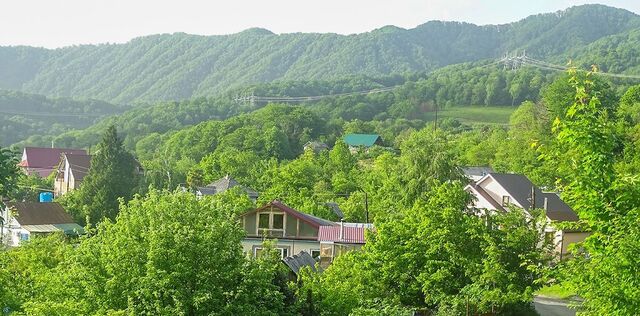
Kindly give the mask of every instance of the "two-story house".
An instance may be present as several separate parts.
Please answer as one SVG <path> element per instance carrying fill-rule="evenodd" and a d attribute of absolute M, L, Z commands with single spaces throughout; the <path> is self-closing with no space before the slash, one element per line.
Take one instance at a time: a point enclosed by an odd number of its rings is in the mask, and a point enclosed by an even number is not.
<path fill-rule="evenodd" d="M 51 148 L 29 147 L 25 147 L 23 150 L 22 158 L 18 166 L 27 174 L 36 174 L 43 178 L 47 177 L 52 173 L 56 171 L 62 154 L 66 153 L 71 154 L 76 154 L 85 155 L 88 153 L 84 150 L 80 149 Z"/>
<path fill-rule="evenodd" d="M 546 214 L 548 224 L 544 236 L 550 241 L 561 259 L 569 254 L 568 248 L 570 244 L 584 240 L 590 234 L 586 232 L 569 230 L 562 230 L 555 227 L 554 223 L 563 222 L 575 222 L 579 220 L 577 214 L 555 193 L 542 191 L 529 180 L 526 176 L 518 174 L 494 173 L 489 173 L 466 186 L 465 190 L 471 193 L 475 198 L 472 207 L 482 215 L 484 213 L 498 211 L 503 212 L 508 211 L 512 207 L 522 208 L 526 211 L 533 209 L 544 209 Z"/>
<path fill-rule="evenodd" d="M 242 243 L 245 252 L 257 257 L 262 250 L 264 238 L 277 239 L 276 249 L 279 250 L 283 258 L 305 251 L 315 257 L 320 256 L 320 243 L 318 239 L 320 228 L 326 226 L 338 226 L 337 223 L 306 214 L 292 208 L 279 201 L 275 200 L 266 205 L 246 213 L 241 216 L 242 224 L 246 232 L 246 236 Z"/>
<path fill-rule="evenodd" d="M 63 153 L 58 165 L 56 178 L 54 184 L 54 196 L 61 196 L 70 191 L 77 189 L 80 185 L 84 178 L 89 172 L 91 165 L 91 155 L 79 154 Z"/>

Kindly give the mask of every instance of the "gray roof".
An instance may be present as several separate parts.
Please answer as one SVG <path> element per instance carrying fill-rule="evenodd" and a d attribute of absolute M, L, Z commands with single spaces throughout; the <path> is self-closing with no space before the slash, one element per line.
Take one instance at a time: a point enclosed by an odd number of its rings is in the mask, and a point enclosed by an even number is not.
<path fill-rule="evenodd" d="M 316 272 L 316 262 L 310 254 L 304 251 L 302 251 L 295 255 L 287 257 L 282 259 L 282 262 L 290 268 L 293 273 L 298 274 L 298 273 L 302 267 L 309 267 L 314 272 Z"/>
<path fill-rule="evenodd" d="M 329 208 L 340 218 L 344 218 L 344 215 L 339 206 L 338 203 L 334 202 L 326 202 L 325 205 Z"/>
<path fill-rule="evenodd" d="M 234 187 L 239 186 L 247 193 L 249 197 L 254 199 L 258 197 L 258 192 L 250 188 L 240 185 L 236 180 L 232 178 L 228 175 L 211 183 L 204 187 L 197 187 L 198 191 L 203 195 L 212 195 L 224 192 Z"/>
<path fill-rule="evenodd" d="M 463 174 L 468 177 L 474 176 L 478 177 L 482 177 L 490 173 L 493 173 L 494 171 L 491 167 L 485 166 L 465 166 L 467 167 L 462 167 Z"/>
<path fill-rule="evenodd" d="M 329 149 L 329 146 L 326 144 L 322 142 L 316 141 L 310 141 L 303 145 L 304 150 L 305 149 L 310 149 L 314 151 L 314 152 L 318 152 L 324 150 Z"/>
<path fill-rule="evenodd" d="M 546 214 L 549 219 L 557 221 L 577 221 L 578 217 L 572 209 L 554 193 L 547 193 L 543 192 L 529 180 L 526 176 L 518 174 L 494 173 L 488 174 L 503 187 L 513 198 L 520 205 L 526 210 L 531 209 L 531 193 L 533 187 L 535 194 L 535 208 L 543 209 L 545 205 L 545 197 L 547 201 L 547 207 Z"/>
<path fill-rule="evenodd" d="M 91 164 L 92 155 L 80 154 L 74 154 L 66 153 L 64 155 L 66 159 L 69 164 L 71 171 L 76 181 L 81 181 L 89 172 Z"/>

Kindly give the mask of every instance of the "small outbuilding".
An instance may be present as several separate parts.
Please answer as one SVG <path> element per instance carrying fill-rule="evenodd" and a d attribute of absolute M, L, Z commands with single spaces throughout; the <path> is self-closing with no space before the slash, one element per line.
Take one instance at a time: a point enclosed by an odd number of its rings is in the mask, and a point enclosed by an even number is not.
<path fill-rule="evenodd" d="M 1 235 L 3 243 L 11 247 L 19 246 L 21 242 L 29 240 L 33 237 L 39 235 L 44 235 L 57 232 L 61 232 L 68 236 L 77 236 L 84 233 L 84 229 L 74 221 L 72 217 L 68 214 L 60 204 L 53 202 L 46 203 L 30 202 L 6 202 L 1 217 L 3 219 Z"/>

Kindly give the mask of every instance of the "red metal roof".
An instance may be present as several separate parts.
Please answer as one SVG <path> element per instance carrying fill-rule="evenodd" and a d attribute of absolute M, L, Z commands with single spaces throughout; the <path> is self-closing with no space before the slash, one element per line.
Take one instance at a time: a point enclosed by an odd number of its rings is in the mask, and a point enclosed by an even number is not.
<path fill-rule="evenodd" d="M 54 171 L 61 159 L 61 155 L 64 153 L 75 154 L 81 154 L 86 155 L 86 151 L 81 149 L 53 148 L 25 147 L 24 150 L 23 160 L 17 165 L 26 169 L 30 173 L 36 173 L 42 177 L 46 177 Z"/>
<path fill-rule="evenodd" d="M 365 244 L 365 232 L 367 229 L 366 227 L 328 226 L 319 226 L 318 241 L 323 242 L 349 243 L 360 244 Z M 340 238 L 341 234 L 342 229 L 342 238 Z"/>

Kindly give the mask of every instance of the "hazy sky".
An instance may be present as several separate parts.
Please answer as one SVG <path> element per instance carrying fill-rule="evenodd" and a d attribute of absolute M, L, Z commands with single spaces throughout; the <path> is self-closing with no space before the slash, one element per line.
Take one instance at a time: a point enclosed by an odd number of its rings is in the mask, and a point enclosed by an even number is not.
<path fill-rule="evenodd" d="M 76 44 L 125 42 L 135 37 L 151 34 L 181 32 L 206 35 L 235 33 L 251 27 L 264 27 L 276 33 L 307 32 L 332 32 L 346 34 L 366 32 L 389 24 L 407 28 L 411 28 L 430 20 L 447 20 L 464 21 L 479 24 L 494 24 L 512 22 L 532 14 L 555 11 L 575 5 L 594 2 L 577 0 L 330 0 L 231 0 L 227 1 L 183 0 L 177 1 L 155 0 L 0 0 L 0 45 L 25 45 L 49 47 L 58 47 Z M 640 13 L 640 0 L 601 0 L 600 3 Z"/>

